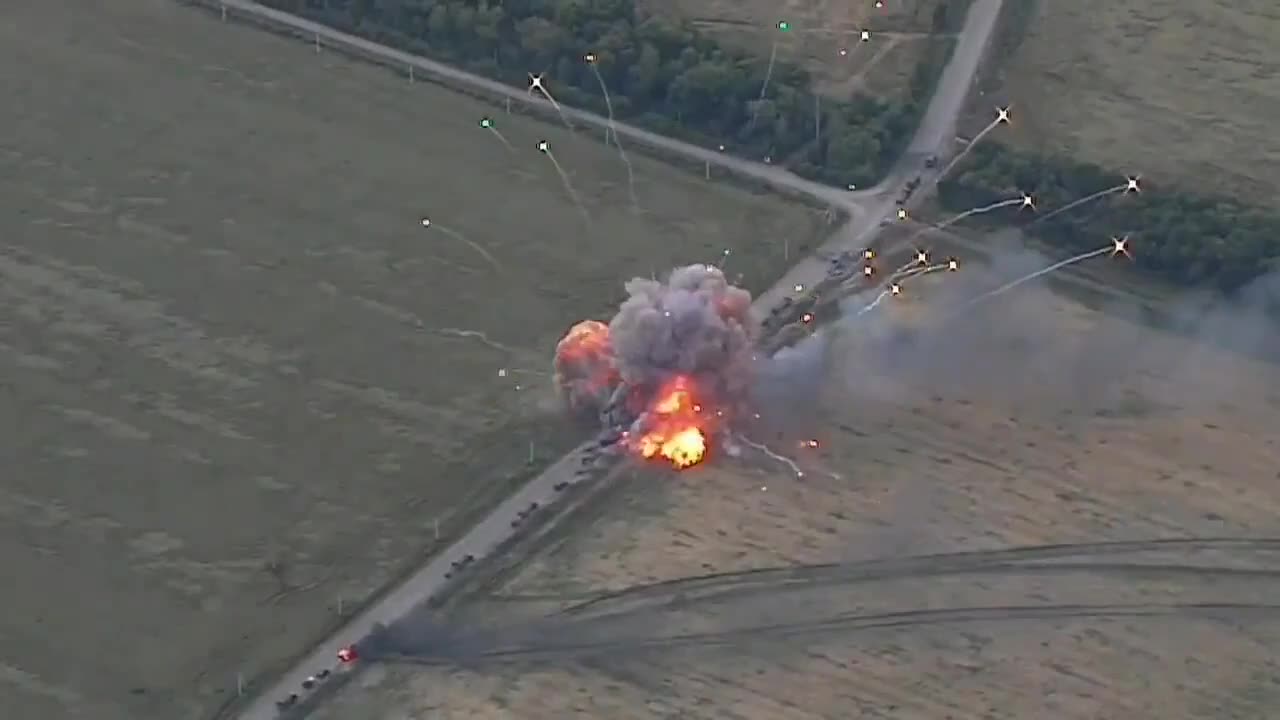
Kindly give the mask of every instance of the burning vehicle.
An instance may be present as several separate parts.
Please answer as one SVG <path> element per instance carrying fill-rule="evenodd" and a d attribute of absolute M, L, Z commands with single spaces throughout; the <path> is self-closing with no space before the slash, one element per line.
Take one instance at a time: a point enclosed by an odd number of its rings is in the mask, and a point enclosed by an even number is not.
<path fill-rule="evenodd" d="M 698 264 L 675 269 L 665 280 L 637 278 L 624 284 L 628 295 L 608 324 L 590 319 L 574 325 L 557 345 L 554 366 L 556 383 L 567 409 L 575 415 L 594 418 L 602 427 L 602 436 L 611 440 L 601 446 L 612 452 L 628 452 L 645 459 L 660 460 L 679 470 L 701 463 L 730 428 L 733 419 L 747 410 L 760 325 L 751 314 L 751 293 L 728 282 L 719 267 Z"/>

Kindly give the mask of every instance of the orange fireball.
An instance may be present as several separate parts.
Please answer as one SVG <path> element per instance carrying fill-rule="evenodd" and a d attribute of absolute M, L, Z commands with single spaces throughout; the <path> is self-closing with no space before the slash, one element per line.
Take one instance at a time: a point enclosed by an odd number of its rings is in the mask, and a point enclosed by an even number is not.
<path fill-rule="evenodd" d="M 556 383 L 573 410 L 597 410 L 602 396 L 608 393 L 618 383 L 618 376 L 613 364 L 612 350 L 608 326 L 600 321 L 587 320 L 574 325 L 556 346 L 554 366 Z"/>
<path fill-rule="evenodd" d="M 702 406 L 695 401 L 693 383 L 687 377 L 677 376 L 659 392 L 648 413 L 648 428 L 632 445 L 645 458 L 663 457 L 678 469 L 688 468 L 702 461 L 705 457 L 707 449 L 707 438 L 702 426 L 707 422 L 708 415 L 702 412 Z"/>

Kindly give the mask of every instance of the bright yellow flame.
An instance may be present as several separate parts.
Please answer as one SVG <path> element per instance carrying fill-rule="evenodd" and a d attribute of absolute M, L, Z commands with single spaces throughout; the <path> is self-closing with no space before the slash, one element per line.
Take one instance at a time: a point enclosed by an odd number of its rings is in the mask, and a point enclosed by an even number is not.
<path fill-rule="evenodd" d="M 693 401 L 693 394 L 682 378 L 671 384 L 652 407 L 652 414 L 655 426 L 636 441 L 633 446 L 646 459 L 661 457 L 666 459 L 677 469 L 687 468 L 704 460 L 707 448 L 707 438 L 699 426 L 701 422 L 698 416 L 702 411 L 702 406 Z"/>
<path fill-rule="evenodd" d="M 653 408 L 654 412 L 666 415 L 674 414 L 683 408 L 691 405 L 688 391 L 677 389 L 664 396 Z"/>

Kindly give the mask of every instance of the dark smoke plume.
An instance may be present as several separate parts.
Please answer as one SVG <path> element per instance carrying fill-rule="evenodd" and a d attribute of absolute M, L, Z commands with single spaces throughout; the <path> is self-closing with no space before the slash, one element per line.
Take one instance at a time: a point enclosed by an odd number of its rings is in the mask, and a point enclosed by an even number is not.
<path fill-rule="evenodd" d="M 658 388 L 679 375 L 688 378 L 708 400 L 728 409 L 744 402 L 751 389 L 754 347 L 760 327 L 751 313 L 751 293 L 729 283 L 717 267 L 699 264 L 675 269 L 664 281 L 636 278 L 624 284 L 628 296 L 606 328 L 600 323 L 580 323 L 558 344 L 555 362 L 557 382 L 569 408 L 592 409 L 607 416 L 609 425 L 624 419 L 636 419 Z"/>

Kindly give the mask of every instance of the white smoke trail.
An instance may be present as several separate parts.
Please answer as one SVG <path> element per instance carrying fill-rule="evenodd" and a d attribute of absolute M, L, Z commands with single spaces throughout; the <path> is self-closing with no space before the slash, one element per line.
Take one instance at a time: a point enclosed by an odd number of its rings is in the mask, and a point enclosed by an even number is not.
<path fill-rule="evenodd" d="M 530 84 L 528 92 L 531 95 L 535 89 L 549 102 L 556 111 L 564 125 L 571 131 L 575 129 L 560 105 L 544 84 L 543 75 L 535 75 L 529 72 Z"/>
<path fill-rule="evenodd" d="M 991 132 L 1002 123 L 1007 122 L 1006 117 L 1007 108 L 998 113 L 998 117 L 985 127 L 969 142 L 965 148 L 952 159 L 938 174 L 936 180 L 940 181 L 948 175 L 952 169 L 962 161 L 979 143 L 983 139 Z"/>
<path fill-rule="evenodd" d="M 640 208 L 635 190 L 635 179 L 632 165 L 617 132 L 614 119 L 614 113 L 610 96 L 605 81 L 600 73 L 593 55 L 589 55 L 587 61 L 599 85 L 606 103 L 608 126 L 609 131 L 618 150 L 619 155 L 627 170 L 629 194 L 633 208 L 638 212 Z"/>
<path fill-rule="evenodd" d="M 549 143 L 542 141 L 538 147 L 539 151 L 549 158 L 561 181 L 563 186 L 571 200 L 583 216 L 587 223 L 591 224 L 591 218 L 585 206 L 581 201 L 576 191 L 573 186 L 569 177 L 558 161 L 551 149 Z"/>
<path fill-rule="evenodd" d="M 461 233 L 455 230 L 446 227 L 434 222 L 428 218 L 423 218 L 421 222 L 424 228 L 432 229 L 440 232 L 467 245 L 483 257 L 499 272 L 503 272 L 503 268 L 496 258 L 484 248 L 471 240 Z"/>
<path fill-rule="evenodd" d="M 514 152 L 515 148 L 501 132 L 495 126 L 491 125 L 488 128 L 504 146 L 509 152 Z"/>
<path fill-rule="evenodd" d="M 778 45 L 776 39 L 771 46 L 771 51 L 765 75 L 758 100 L 754 105 L 751 118 L 747 130 L 748 134 L 754 129 L 758 117 L 759 109 L 765 99 L 776 60 Z"/>
<path fill-rule="evenodd" d="M 1021 285 L 1073 264 L 1110 252 L 1117 252 L 1115 243 L 1107 246 L 1071 257 L 1009 282 L 995 289 L 979 295 L 962 304 L 948 319 L 957 317 L 981 302 L 995 298 Z"/>
<path fill-rule="evenodd" d="M 1048 220 L 1058 215 L 1092 201 L 1114 193 L 1124 191 L 1130 187 L 1127 181 L 1126 183 L 1102 190 L 1084 197 L 1080 198 L 1049 213 L 1039 217 L 1026 227 L 1029 227 Z"/>
<path fill-rule="evenodd" d="M 789 467 L 797 478 L 803 478 L 805 475 L 804 471 L 792 460 L 773 451 L 763 444 L 755 442 L 751 440 L 743 435 L 735 435 L 739 441 L 765 454 L 774 460 Z"/>

